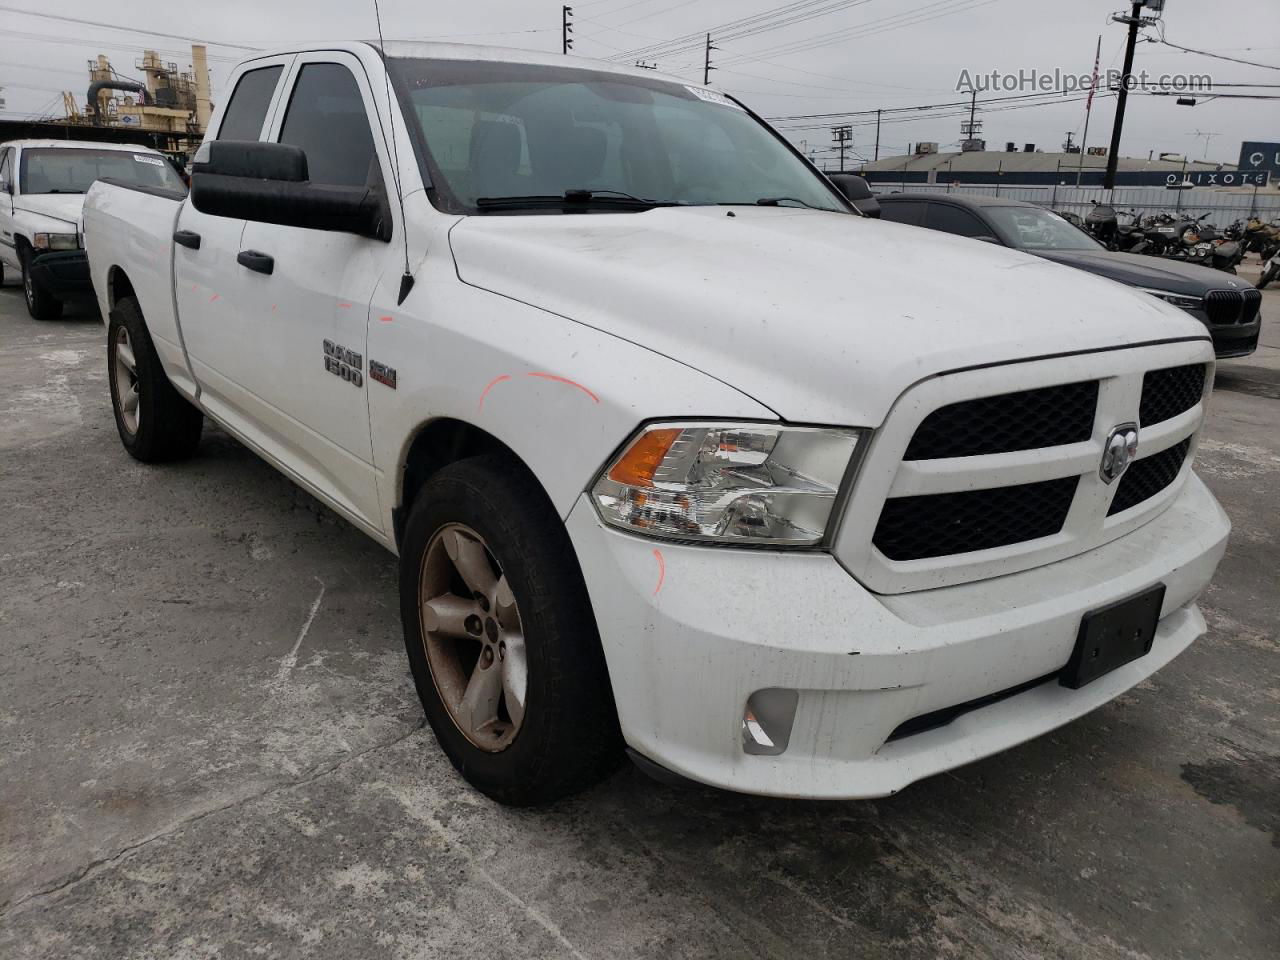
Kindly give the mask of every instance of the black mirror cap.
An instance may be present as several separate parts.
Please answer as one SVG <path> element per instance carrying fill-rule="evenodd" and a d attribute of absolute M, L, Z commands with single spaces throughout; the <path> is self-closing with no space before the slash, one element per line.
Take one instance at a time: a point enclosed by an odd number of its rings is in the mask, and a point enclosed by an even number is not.
<path fill-rule="evenodd" d="M 849 174 L 831 174 L 830 179 L 840 192 L 851 202 L 855 203 L 862 200 L 869 199 L 874 196 L 867 181 L 861 176 Z"/>
<path fill-rule="evenodd" d="M 203 145 L 191 167 L 192 174 L 212 174 L 231 177 L 292 182 L 306 182 L 309 178 L 306 154 L 300 147 L 285 144 L 256 141 L 240 141 L 227 140 L 209 142 Z"/>
<path fill-rule="evenodd" d="M 847 174 L 833 174 L 829 178 L 845 198 L 864 216 L 878 219 L 881 215 L 881 208 L 865 178 L 857 175 Z"/>
<path fill-rule="evenodd" d="M 391 224 L 386 201 L 382 193 L 374 188 L 320 185 L 304 182 L 253 179 L 198 171 L 192 179 L 191 202 L 195 209 L 208 215 L 310 229 L 349 233 L 386 241 L 391 240 Z"/>

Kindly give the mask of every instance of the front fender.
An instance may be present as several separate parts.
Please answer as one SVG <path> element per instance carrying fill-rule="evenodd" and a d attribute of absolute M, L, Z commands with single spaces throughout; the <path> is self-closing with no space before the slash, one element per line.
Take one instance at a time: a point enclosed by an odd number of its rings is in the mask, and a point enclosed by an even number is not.
<path fill-rule="evenodd" d="M 380 313 L 376 306 L 371 321 L 367 354 L 371 371 L 375 363 L 395 369 L 395 390 L 371 377 L 368 384 L 373 443 L 386 529 L 392 529 L 391 512 L 404 501 L 403 469 L 412 441 L 426 424 L 443 416 L 477 426 L 510 447 L 534 473 L 563 519 L 606 461 L 641 423 L 658 418 L 777 419 L 775 413 L 737 390 L 701 372 L 638 345 L 515 300 L 462 284 L 450 270 L 421 279 L 401 309 Z"/>

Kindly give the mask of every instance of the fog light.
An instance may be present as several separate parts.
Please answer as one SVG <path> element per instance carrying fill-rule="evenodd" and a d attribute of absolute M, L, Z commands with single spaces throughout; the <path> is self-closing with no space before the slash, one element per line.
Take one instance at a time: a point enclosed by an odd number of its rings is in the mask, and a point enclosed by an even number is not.
<path fill-rule="evenodd" d="M 749 755 L 770 756 L 782 755 L 787 749 L 798 704 L 798 692 L 790 689 L 770 688 L 757 691 L 748 698 L 742 721 L 743 751 Z"/>

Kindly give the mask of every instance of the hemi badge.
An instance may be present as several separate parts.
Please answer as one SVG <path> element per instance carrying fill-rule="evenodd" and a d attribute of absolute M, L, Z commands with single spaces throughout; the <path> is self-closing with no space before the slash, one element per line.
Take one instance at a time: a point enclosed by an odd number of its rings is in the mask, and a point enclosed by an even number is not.
<path fill-rule="evenodd" d="M 370 359 L 369 364 L 369 374 L 370 378 L 379 382 L 392 389 L 397 389 L 397 370 L 374 360 Z"/>

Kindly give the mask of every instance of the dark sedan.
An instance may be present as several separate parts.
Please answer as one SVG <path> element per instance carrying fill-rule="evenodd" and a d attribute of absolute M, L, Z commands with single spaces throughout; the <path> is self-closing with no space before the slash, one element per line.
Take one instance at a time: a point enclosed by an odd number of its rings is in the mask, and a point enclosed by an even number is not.
<path fill-rule="evenodd" d="M 1029 203 L 998 198 L 924 194 L 897 194 L 878 197 L 882 219 L 939 230 L 1007 246 L 1136 287 L 1187 311 L 1210 329 L 1218 358 L 1247 356 L 1256 349 L 1260 331 L 1261 293 L 1246 281 L 1220 271 L 1161 258 L 1110 251 L 1057 214 Z"/>

